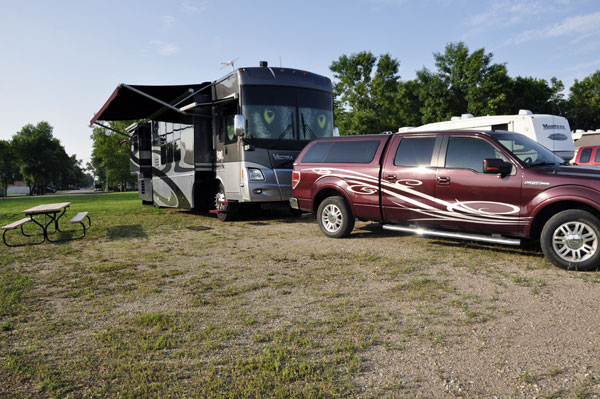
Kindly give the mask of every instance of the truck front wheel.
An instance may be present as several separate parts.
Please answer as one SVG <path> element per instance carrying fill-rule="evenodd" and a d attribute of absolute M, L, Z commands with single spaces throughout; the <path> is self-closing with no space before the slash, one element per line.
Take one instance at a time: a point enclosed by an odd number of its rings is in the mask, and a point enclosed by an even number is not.
<path fill-rule="evenodd" d="M 596 270 L 600 265 L 600 222 L 596 217 L 587 211 L 579 210 L 567 210 L 558 213 L 549 219 L 543 227 L 540 240 L 543 253 L 554 264 L 565 269 L 586 270 Z"/>
<path fill-rule="evenodd" d="M 355 221 L 354 217 L 345 199 L 339 196 L 334 196 L 324 199 L 318 207 L 317 216 L 318 223 L 320 228 L 325 235 L 332 238 L 340 238 L 348 236 L 354 227 Z"/>

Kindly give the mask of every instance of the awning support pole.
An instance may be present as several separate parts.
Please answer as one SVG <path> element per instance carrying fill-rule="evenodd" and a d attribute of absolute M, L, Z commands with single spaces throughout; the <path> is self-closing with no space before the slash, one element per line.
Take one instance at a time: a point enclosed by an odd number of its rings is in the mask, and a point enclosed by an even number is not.
<path fill-rule="evenodd" d="M 124 136 L 128 138 L 130 138 L 131 137 L 127 134 L 115 129 L 108 126 L 102 124 L 98 122 L 94 122 L 94 124 L 99 126 L 105 129 L 107 129 L 113 132 Z"/>

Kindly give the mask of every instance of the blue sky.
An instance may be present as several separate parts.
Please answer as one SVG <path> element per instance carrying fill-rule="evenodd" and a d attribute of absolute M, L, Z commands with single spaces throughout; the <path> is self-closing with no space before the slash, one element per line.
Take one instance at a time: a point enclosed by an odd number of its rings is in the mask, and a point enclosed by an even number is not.
<path fill-rule="evenodd" d="M 0 0 L 0 139 L 8 139 L 26 124 L 47 120 L 68 152 L 87 162 L 91 153 L 89 121 L 119 83 L 146 84 L 184 84 L 215 80 L 228 71 L 220 69 L 222 62 L 238 57 L 236 67 L 258 65 L 259 60 L 267 60 L 270 65 L 282 65 L 311 71 L 332 77 L 328 66 L 341 55 L 367 50 L 377 55 L 388 53 L 400 61 L 400 75 L 403 80 L 414 79 L 416 71 L 424 67 L 433 69 L 433 52 L 443 52 L 446 43 L 464 41 L 471 51 L 482 48 L 494 54 L 493 63 L 506 63 L 510 76 L 530 76 L 547 79 L 556 76 L 568 87 L 577 79 L 581 80 L 600 68 L 600 0 L 370 0 L 340 1 L 336 0 L 304 1 L 122 0 L 87 1 L 83 0 Z"/>

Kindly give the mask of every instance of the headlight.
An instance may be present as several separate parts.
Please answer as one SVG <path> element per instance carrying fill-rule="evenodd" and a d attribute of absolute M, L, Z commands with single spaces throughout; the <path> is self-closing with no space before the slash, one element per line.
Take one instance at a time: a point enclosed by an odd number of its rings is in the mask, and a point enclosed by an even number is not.
<path fill-rule="evenodd" d="M 263 172 L 260 169 L 256 168 L 248 168 L 248 177 L 250 181 L 264 181 L 265 179 Z"/>

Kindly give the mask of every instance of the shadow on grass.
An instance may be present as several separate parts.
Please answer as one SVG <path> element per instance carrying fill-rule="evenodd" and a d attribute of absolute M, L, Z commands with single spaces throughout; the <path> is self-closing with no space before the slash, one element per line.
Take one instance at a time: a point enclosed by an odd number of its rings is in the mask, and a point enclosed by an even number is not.
<path fill-rule="evenodd" d="M 132 238 L 146 238 L 147 236 L 143 229 L 141 225 L 122 225 L 109 228 L 107 232 L 107 238 L 110 240 L 118 240 Z"/>
<path fill-rule="evenodd" d="M 263 209 L 257 206 L 253 207 L 249 206 L 242 209 L 235 213 L 232 219 L 224 223 L 245 223 L 257 226 L 264 226 L 274 224 L 271 222 L 288 223 L 315 223 L 315 218 L 314 214 L 305 213 L 299 216 L 292 215 L 291 212 L 284 208 Z M 181 213 L 201 216 L 215 219 L 217 218 L 216 214 L 213 214 L 206 211 L 190 210 L 180 210 Z"/>

